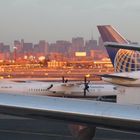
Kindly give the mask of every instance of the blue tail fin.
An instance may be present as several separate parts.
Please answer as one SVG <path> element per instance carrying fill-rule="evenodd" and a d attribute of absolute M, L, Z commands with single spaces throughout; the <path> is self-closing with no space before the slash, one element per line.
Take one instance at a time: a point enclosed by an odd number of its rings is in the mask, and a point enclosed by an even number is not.
<path fill-rule="evenodd" d="M 97 26 L 100 33 L 101 37 L 104 43 L 105 42 L 115 42 L 123 44 L 127 44 L 129 42 L 118 32 L 110 25 L 99 25 L 101 26 Z M 113 65 L 114 65 L 114 63 L 115 57 L 119 49 L 117 48 L 106 48 L 109 56 Z"/>

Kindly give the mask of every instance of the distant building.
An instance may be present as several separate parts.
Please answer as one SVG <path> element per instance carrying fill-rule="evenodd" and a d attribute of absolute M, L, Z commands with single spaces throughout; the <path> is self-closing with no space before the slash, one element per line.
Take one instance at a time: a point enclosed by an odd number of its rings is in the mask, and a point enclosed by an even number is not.
<path fill-rule="evenodd" d="M 72 50 L 74 53 L 80 51 L 85 51 L 84 48 L 84 39 L 82 37 L 78 37 L 76 38 L 72 38 Z"/>
<path fill-rule="evenodd" d="M 2 53 L 3 52 L 4 44 L 2 43 L 0 43 L 0 52 Z"/>
<path fill-rule="evenodd" d="M 100 60 L 107 57 L 107 53 L 106 53 L 102 50 L 95 50 L 94 53 L 94 60 Z M 92 51 L 92 53 L 93 53 L 93 52 Z"/>
<path fill-rule="evenodd" d="M 71 43 L 67 41 L 60 40 L 56 42 L 56 48 L 58 53 L 61 53 L 65 55 L 65 56 L 69 54 L 69 48 L 71 47 Z"/>
<path fill-rule="evenodd" d="M 86 51 L 88 56 L 90 56 L 91 52 L 91 50 L 99 50 L 97 43 L 97 40 L 92 40 L 94 39 L 87 41 L 86 40 L 85 47 L 85 51 Z"/>
<path fill-rule="evenodd" d="M 41 40 L 40 39 L 39 44 L 35 44 L 33 48 L 33 54 L 36 59 L 38 59 L 40 57 L 46 57 L 46 56 L 48 53 L 48 44 L 45 40 Z"/>
<path fill-rule="evenodd" d="M 0 43 L 0 48 L 1 58 L 3 58 L 3 60 L 9 60 L 10 58 L 10 46 L 8 45 L 4 45 L 4 43 Z"/>
<path fill-rule="evenodd" d="M 49 53 L 53 53 L 56 52 L 56 43 L 51 43 L 50 45 L 49 43 L 48 51 Z"/>
<path fill-rule="evenodd" d="M 69 51 L 71 47 L 71 43 L 68 41 L 59 40 L 57 41 L 55 42 L 57 43 L 53 43 L 49 45 L 49 53 L 59 53 L 65 55 L 63 56 L 68 56 L 69 55 Z"/>
<path fill-rule="evenodd" d="M 35 44 L 34 46 L 33 53 L 34 51 L 34 55 L 39 52 L 40 52 L 39 44 Z"/>
<path fill-rule="evenodd" d="M 23 53 L 26 54 L 31 54 L 33 51 L 33 44 L 31 43 L 24 43 L 23 46 Z"/>
<path fill-rule="evenodd" d="M 41 40 L 40 39 L 39 44 L 38 48 L 39 46 L 39 51 L 40 53 L 44 53 L 44 55 L 47 55 L 48 51 L 48 44 L 45 40 Z"/>
<path fill-rule="evenodd" d="M 61 61 L 51 60 L 53 61 L 48 62 L 48 68 L 62 68 L 66 66 L 67 64 L 67 62 Z"/>
<path fill-rule="evenodd" d="M 3 49 L 2 51 L 6 53 L 10 53 L 10 45 L 5 45 L 4 44 Z"/>
<path fill-rule="evenodd" d="M 14 41 L 14 46 L 13 46 L 17 51 L 17 53 L 20 53 L 22 50 L 21 42 L 17 40 Z"/>

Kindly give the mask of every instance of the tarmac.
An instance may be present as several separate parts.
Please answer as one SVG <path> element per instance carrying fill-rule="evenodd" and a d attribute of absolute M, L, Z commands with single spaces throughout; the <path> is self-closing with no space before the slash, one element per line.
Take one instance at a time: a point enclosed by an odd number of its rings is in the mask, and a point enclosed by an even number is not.
<path fill-rule="evenodd" d="M 74 136 L 72 135 L 70 130 L 69 128 L 69 124 L 67 123 L 61 122 L 54 120 L 49 119 L 46 121 L 37 120 L 27 119 L 9 116 L 5 115 L 1 115 L 0 118 L 0 140 L 75 140 Z M 132 134 L 114 131 L 112 130 L 108 130 L 97 128 L 96 131 L 95 138 L 92 140 L 138 140 L 140 139 L 140 135 L 136 134 Z"/>

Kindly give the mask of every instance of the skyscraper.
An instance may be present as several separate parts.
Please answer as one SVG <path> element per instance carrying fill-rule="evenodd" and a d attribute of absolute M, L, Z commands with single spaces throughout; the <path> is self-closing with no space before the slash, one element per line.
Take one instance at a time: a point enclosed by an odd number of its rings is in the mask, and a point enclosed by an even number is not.
<path fill-rule="evenodd" d="M 97 40 L 92 40 L 94 39 L 87 41 L 86 40 L 85 47 L 85 51 L 86 51 L 88 56 L 90 56 L 91 52 L 90 54 L 91 50 L 99 50 L 97 43 Z"/>
<path fill-rule="evenodd" d="M 76 38 L 72 38 L 72 51 L 75 52 L 84 51 L 84 39 L 82 37 L 78 37 Z"/>

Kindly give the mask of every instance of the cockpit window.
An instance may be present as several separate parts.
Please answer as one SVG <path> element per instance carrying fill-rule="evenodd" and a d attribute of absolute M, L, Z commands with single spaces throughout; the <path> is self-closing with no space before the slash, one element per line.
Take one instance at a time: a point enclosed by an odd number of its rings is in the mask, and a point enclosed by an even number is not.
<path fill-rule="evenodd" d="M 52 83 L 47 89 L 49 90 L 50 89 L 54 86 L 53 85 Z"/>

